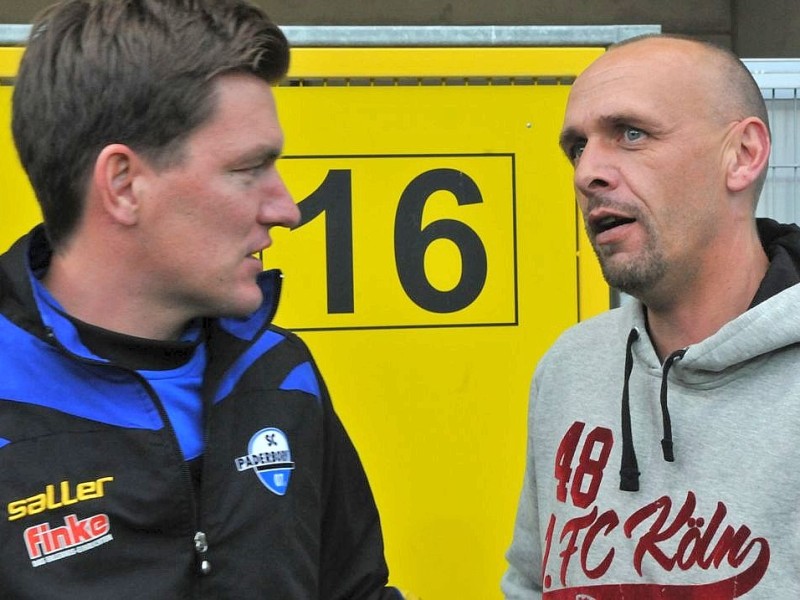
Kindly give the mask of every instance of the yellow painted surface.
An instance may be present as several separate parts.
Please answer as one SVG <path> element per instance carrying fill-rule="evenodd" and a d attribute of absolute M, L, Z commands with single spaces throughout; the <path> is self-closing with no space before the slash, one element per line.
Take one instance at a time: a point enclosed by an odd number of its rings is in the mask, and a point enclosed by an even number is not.
<path fill-rule="evenodd" d="M 408 48 L 400 50 L 396 48 L 298 48 L 293 51 L 291 75 L 299 77 L 341 77 L 346 78 L 369 77 L 477 77 L 504 76 L 573 77 L 587 65 L 587 56 L 597 56 L 602 50 L 579 48 L 518 48 L 510 47 L 437 49 L 425 48 Z"/>
<path fill-rule="evenodd" d="M 41 220 L 41 215 L 33 193 L 29 185 L 27 177 L 21 168 L 13 142 L 10 125 L 11 121 L 11 97 L 13 89 L 8 78 L 12 77 L 16 72 L 22 52 L 22 48 L 0 48 L 0 251 L 4 251 L 19 236 Z"/>
<path fill-rule="evenodd" d="M 11 77 L 16 73 L 22 53 L 22 49 L 18 48 L 12 48 L 0 47 L 0 77 Z"/>
<path fill-rule="evenodd" d="M 427 600 L 497 600 L 524 466 L 528 386 L 537 360 L 564 328 L 608 307 L 608 292 L 577 222 L 569 163 L 560 155 L 557 140 L 568 90 L 566 85 L 505 85 L 339 86 L 282 87 L 275 90 L 287 142 L 280 168 L 308 221 L 294 231 L 274 231 L 275 244 L 266 253 L 265 264 L 284 269 L 284 299 L 275 321 L 300 332 L 315 354 L 339 412 L 360 451 L 382 515 L 392 582 Z M 572 77 L 603 50 L 599 49 L 383 49 L 295 49 L 293 77 Z M 0 127 L 1 243 L 3 247 L 37 220 L 34 205 L 15 158 L 6 126 Z M 0 88 L 0 117 L 7 123 L 9 87 Z"/>

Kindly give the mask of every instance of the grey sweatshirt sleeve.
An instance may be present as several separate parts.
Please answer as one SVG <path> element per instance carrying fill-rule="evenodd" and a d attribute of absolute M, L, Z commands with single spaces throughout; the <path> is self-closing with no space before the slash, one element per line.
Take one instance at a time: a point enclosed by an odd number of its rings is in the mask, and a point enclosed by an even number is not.
<path fill-rule="evenodd" d="M 542 583 L 541 579 L 542 551 L 540 539 L 538 508 L 532 436 L 528 433 L 527 458 L 522 490 L 518 507 L 512 543 L 506 555 L 509 565 L 501 581 L 501 588 L 507 600 L 533 600 L 542 598 Z M 531 428 L 532 410 L 536 394 L 537 380 L 535 376 L 531 390 L 528 423 L 529 433 Z"/>

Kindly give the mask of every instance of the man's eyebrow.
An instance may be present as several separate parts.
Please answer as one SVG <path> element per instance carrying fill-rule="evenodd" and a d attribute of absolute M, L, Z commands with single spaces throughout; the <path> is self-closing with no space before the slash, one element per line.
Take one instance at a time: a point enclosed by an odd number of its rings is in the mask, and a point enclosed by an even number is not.
<path fill-rule="evenodd" d="M 653 121 L 642 116 L 631 112 L 619 112 L 614 114 L 601 115 L 595 119 L 596 124 L 603 130 L 613 130 L 620 127 L 627 126 L 644 129 L 651 132 L 660 131 L 660 129 Z M 575 127 L 569 127 L 565 128 L 561 133 L 559 139 L 559 145 L 566 153 L 569 148 L 577 142 L 585 140 L 586 136 L 582 131 Z"/>
<path fill-rule="evenodd" d="M 243 153 L 237 160 L 243 162 L 254 161 L 275 161 L 282 155 L 283 151 L 282 146 L 264 145 L 266 146 L 260 146 Z"/>
<path fill-rule="evenodd" d="M 566 127 L 561 133 L 559 137 L 559 145 L 566 154 L 571 146 L 578 141 L 584 139 L 584 137 L 576 128 L 570 127 Z"/>

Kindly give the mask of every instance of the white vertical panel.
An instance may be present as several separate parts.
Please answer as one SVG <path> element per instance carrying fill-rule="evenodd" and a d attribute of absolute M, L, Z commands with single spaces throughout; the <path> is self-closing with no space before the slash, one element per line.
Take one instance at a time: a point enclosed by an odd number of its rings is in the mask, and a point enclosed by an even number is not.
<path fill-rule="evenodd" d="M 767 105 L 772 133 L 773 146 L 768 174 L 756 215 L 770 217 L 782 222 L 800 222 L 800 190 L 798 192 L 800 156 L 800 117 L 798 113 L 800 106 L 798 95 L 800 91 L 800 60 L 744 60 L 753 74 L 761 89 Z"/>

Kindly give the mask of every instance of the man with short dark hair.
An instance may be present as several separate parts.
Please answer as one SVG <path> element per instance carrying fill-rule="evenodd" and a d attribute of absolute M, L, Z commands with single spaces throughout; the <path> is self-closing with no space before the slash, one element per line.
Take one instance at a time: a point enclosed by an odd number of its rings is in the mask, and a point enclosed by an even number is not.
<path fill-rule="evenodd" d="M 617 44 L 579 75 L 569 95 L 560 142 L 574 169 L 574 186 L 587 231 L 608 282 L 635 299 L 565 332 L 538 364 L 531 388 L 527 467 L 502 590 L 510 600 L 657 598 L 663 599 L 792 598 L 800 596 L 800 583 L 794 575 L 800 551 L 795 493 L 800 487 L 797 445 L 800 403 L 800 228 L 754 217 L 771 149 L 766 107 L 755 81 L 739 59 L 727 50 L 678 36 L 651 36 Z"/>
<path fill-rule="evenodd" d="M 399 600 L 403 595 L 389 586 L 378 514 L 360 460 L 333 408 L 315 362 L 299 338 L 271 324 L 280 291 L 280 273 L 263 272 L 259 254 L 271 245 L 270 228 L 297 226 L 300 214 L 275 167 L 284 143 L 271 87 L 285 77 L 290 59 L 286 37 L 260 10 L 239 0 L 67 0 L 45 11 L 33 26 L 14 89 L 13 128 L 15 142 L 42 209 L 45 223 L 18 241 L 0 260 L 0 491 L 8 513 L 0 526 L 0 587 L 2 598 L 153 598 Z"/>

